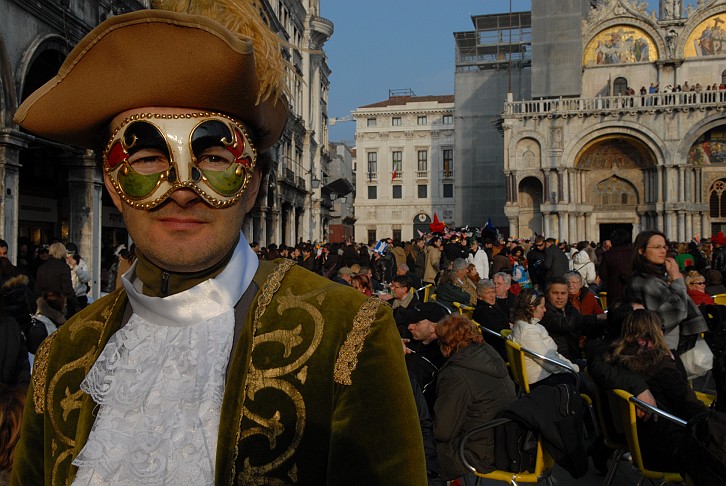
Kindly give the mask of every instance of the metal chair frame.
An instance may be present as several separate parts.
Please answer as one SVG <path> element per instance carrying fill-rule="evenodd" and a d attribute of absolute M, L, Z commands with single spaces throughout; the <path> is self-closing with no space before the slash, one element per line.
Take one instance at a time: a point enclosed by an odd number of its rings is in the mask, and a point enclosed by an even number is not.
<path fill-rule="evenodd" d="M 542 440 L 538 436 L 535 465 L 532 472 L 527 471 L 519 473 L 502 470 L 495 470 L 488 473 L 479 472 L 468 460 L 465 453 L 466 444 L 471 436 L 485 430 L 500 426 L 511 421 L 507 418 L 500 418 L 473 428 L 465 434 L 459 446 L 459 455 L 463 463 L 478 478 L 476 483 L 478 486 L 480 478 L 506 482 L 514 486 L 518 486 L 519 482 L 524 483 L 538 483 L 544 479 L 549 486 L 554 486 L 551 477 L 551 473 L 554 463 L 553 459 L 542 446 Z"/>
<path fill-rule="evenodd" d="M 459 314 L 468 317 L 470 320 L 472 317 L 475 309 L 474 307 L 457 302 L 453 302 L 454 307 L 457 309 Z"/>
<path fill-rule="evenodd" d="M 624 390 L 616 389 L 610 391 L 618 400 L 618 411 L 624 427 L 627 444 L 635 466 L 642 475 L 638 485 L 642 484 L 645 479 L 651 480 L 655 479 L 662 480 L 659 484 L 674 483 L 685 483 L 684 478 L 677 472 L 656 471 L 646 468 L 643 461 L 638 437 L 636 407 L 683 427 L 687 425 L 686 421 L 661 409 L 651 406 Z M 605 486 L 610 483 L 606 481 Z M 612 477 L 608 478 L 612 482 Z"/>

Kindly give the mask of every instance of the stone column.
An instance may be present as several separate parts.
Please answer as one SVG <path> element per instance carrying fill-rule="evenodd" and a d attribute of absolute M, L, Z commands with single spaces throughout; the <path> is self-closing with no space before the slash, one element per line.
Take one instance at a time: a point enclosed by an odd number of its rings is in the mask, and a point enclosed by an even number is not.
<path fill-rule="evenodd" d="M 11 129 L 0 133 L 0 235 L 8 244 L 8 258 L 17 265 L 17 252 L 19 205 L 19 178 L 20 164 L 19 159 L 20 151 L 26 148 L 27 144 L 18 131 Z"/>
<path fill-rule="evenodd" d="M 551 231 L 551 227 L 550 213 L 548 212 L 544 212 L 543 210 L 542 214 L 543 218 L 543 232 L 545 237 L 549 237 L 552 236 Z"/>
<path fill-rule="evenodd" d="M 701 218 L 702 238 L 706 238 L 711 236 L 710 216 L 708 211 L 700 213 Z"/>
<path fill-rule="evenodd" d="M 592 236 L 594 233 L 591 227 L 591 216 L 587 213 L 583 213 L 582 219 L 583 227 L 583 233 L 585 237 L 589 242 L 593 240 Z"/>
<path fill-rule="evenodd" d="M 685 213 L 684 211 L 685 215 L 685 238 L 680 241 L 690 241 L 694 235 L 693 228 L 693 213 L 689 212 Z"/>
<path fill-rule="evenodd" d="M 69 240 L 77 244 L 81 255 L 86 261 L 92 274 L 90 285 L 91 295 L 94 299 L 100 297 L 102 200 L 102 190 L 103 186 L 101 169 L 96 165 L 96 156 L 93 151 L 87 150 L 82 154 L 70 157 L 65 162 L 68 168 L 69 205 Z"/>
<path fill-rule="evenodd" d="M 512 216 L 508 216 L 509 228 L 509 232 L 510 236 L 515 236 L 520 237 L 519 230 L 519 220 L 518 216 L 514 215 Z"/>

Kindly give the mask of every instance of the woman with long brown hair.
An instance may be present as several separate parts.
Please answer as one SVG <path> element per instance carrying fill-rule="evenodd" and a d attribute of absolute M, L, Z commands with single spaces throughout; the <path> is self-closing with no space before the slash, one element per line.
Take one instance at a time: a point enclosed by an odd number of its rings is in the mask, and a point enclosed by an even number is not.
<path fill-rule="evenodd" d="M 621 331 L 621 337 L 612 343 L 605 353 L 605 359 L 612 364 L 627 369 L 644 377 L 659 407 L 683 419 L 688 420 L 705 411 L 706 407 L 698 400 L 683 374 L 676 367 L 676 362 L 662 331 L 662 322 L 657 313 L 647 309 L 636 309 L 625 318 Z M 650 469 L 666 471 L 681 471 L 687 466 L 682 445 L 685 441 L 686 429 L 675 425 L 665 420 L 638 421 L 639 436 L 644 463 Z"/>

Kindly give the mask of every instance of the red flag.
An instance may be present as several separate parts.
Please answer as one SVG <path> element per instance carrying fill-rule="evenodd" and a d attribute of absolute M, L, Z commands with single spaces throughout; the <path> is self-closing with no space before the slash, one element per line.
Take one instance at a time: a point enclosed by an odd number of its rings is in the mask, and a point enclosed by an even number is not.
<path fill-rule="evenodd" d="M 392 175 L 392 180 L 395 180 L 397 176 L 397 172 L 395 168 L 394 169 Z"/>
<path fill-rule="evenodd" d="M 439 221 L 436 213 L 434 213 L 434 218 L 433 222 L 429 225 L 430 231 L 433 233 L 443 233 L 445 229 L 445 224 Z"/>

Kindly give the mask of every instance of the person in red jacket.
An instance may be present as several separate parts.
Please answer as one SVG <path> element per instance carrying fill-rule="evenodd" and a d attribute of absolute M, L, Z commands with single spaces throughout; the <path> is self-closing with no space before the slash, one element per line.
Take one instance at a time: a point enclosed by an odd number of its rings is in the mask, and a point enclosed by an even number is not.
<path fill-rule="evenodd" d="M 694 301 L 696 305 L 707 304 L 715 304 L 713 298 L 705 292 L 705 286 L 706 284 L 705 277 L 696 270 L 690 270 L 685 278 L 688 296 Z"/>
<path fill-rule="evenodd" d="M 584 287 L 582 277 L 578 271 L 569 271 L 565 275 L 568 285 L 569 300 L 572 306 L 576 309 L 583 315 L 594 315 L 603 314 L 603 309 L 595 298 L 593 293 L 586 287 Z"/>

